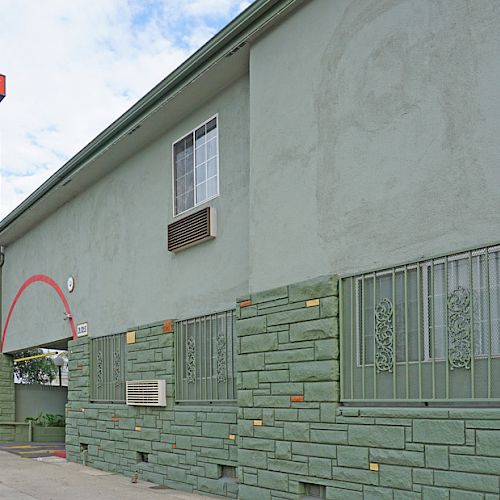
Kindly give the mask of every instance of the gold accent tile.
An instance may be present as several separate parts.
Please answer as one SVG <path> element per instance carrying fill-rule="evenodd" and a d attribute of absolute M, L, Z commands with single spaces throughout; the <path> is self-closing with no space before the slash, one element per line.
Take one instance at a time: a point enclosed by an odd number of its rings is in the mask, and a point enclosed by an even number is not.
<path fill-rule="evenodd" d="M 135 431 L 141 431 L 142 429 L 142 427 L 140 426 L 135 426 Z"/>
<path fill-rule="evenodd" d="M 261 426 L 263 425 L 263 421 L 261 420 L 253 420 L 253 425 L 256 426 Z"/>
<path fill-rule="evenodd" d="M 126 341 L 127 339 L 127 344 L 134 344 L 136 341 L 136 331 L 128 331 L 127 334 Z"/>
<path fill-rule="evenodd" d="M 306 301 L 306 307 L 315 307 L 320 305 L 320 300 L 318 299 L 314 299 Z"/>
<path fill-rule="evenodd" d="M 233 442 L 236 438 L 237 437 L 233 434 L 230 434 L 229 436 L 229 440 L 233 440 Z"/>
<path fill-rule="evenodd" d="M 370 470 L 373 471 L 379 471 L 379 464 L 377 463 L 370 463 L 369 466 Z"/>

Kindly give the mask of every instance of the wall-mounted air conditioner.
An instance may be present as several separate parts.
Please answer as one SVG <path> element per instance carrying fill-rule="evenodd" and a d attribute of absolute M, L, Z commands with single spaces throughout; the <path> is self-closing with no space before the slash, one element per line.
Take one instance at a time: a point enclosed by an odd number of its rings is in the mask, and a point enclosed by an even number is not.
<path fill-rule="evenodd" d="M 126 381 L 126 405 L 147 406 L 166 406 L 166 380 L 136 380 L 134 381 Z"/>

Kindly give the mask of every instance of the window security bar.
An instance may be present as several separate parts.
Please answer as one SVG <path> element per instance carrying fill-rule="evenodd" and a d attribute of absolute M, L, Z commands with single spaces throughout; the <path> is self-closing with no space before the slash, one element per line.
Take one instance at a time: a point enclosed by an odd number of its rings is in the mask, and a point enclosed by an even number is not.
<path fill-rule="evenodd" d="M 176 402 L 181 403 L 234 403 L 237 398 L 236 393 L 236 375 L 234 361 L 236 349 L 235 344 L 235 318 L 233 310 L 176 322 L 175 327 L 176 357 Z"/>
<path fill-rule="evenodd" d="M 343 402 L 359 403 L 369 401 L 383 403 L 406 402 L 424 403 L 475 402 L 500 402 L 500 246 L 494 246 L 344 278 L 341 287 L 341 355 L 342 373 L 341 396 Z"/>

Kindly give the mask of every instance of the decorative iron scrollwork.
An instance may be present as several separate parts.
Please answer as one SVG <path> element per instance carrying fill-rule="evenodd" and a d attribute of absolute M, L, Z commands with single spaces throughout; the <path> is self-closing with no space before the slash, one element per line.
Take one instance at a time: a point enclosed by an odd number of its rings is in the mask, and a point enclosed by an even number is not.
<path fill-rule="evenodd" d="M 114 352 L 113 355 L 113 378 L 115 386 L 119 386 L 122 382 L 121 369 L 121 357 L 119 352 Z"/>
<path fill-rule="evenodd" d="M 450 365 L 450 369 L 459 368 L 470 369 L 471 361 L 471 323 L 470 319 L 471 305 L 471 295 L 469 290 L 463 287 L 459 287 L 449 294 L 447 301 L 448 327 L 448 358 Z"/>
<path fill-rule="evenodd" d="M 375 308 L 375 345 L 376 349 L 375 356 L 375 364 L 378 373 L 385 371 L 392 372 L 394 365 L 393 327 L 393 304 L 389 299 L 383 298 Z"/>
<path fill-rule="evenodd" d="M 195 347 L 195 342 L 194 337 L 188 337 L 186 341 L 186 378 L 188 383 L 195 383 L 196 379 L 196 370 Z"/>
<path fill-rule="evenodd" d="M 104 377 L 103 374 L 103 353 L 100 349 L 97 354 L 97 358 L 96 377 L 96 383 L 98 388 L 104 387 L 103 386 Z"/>
<path fill-rule="evenodd" d="M 225 332 L 221 330 L 217 335 L 217 382 L 225 382 L 227 378 L 226 369 L 226 337 Z"/>

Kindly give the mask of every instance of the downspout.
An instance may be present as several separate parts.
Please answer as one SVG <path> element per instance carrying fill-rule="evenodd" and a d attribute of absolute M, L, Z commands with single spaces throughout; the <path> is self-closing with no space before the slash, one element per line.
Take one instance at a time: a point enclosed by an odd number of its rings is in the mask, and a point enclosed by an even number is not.
<path fill-rule="evenodd" d="M 0 331 L 1 333 L 3 324 L 2 319 L 2 306 L 3 302 L 2 287 L 2 270 L 5 260 L 5 250 L 4 246 L 0 246 Z"/>

